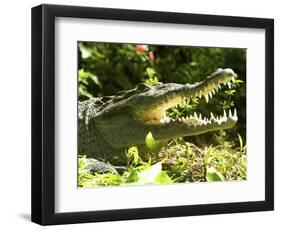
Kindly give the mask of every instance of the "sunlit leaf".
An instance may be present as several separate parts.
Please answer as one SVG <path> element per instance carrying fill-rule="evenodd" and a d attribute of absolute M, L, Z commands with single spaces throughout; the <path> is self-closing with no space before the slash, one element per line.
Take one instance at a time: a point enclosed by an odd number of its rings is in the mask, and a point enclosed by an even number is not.
<path fill-rule="evenodd" d="M 140 159 L 139 160 L 139 155 L 138 148 L 135 146 L 133 146 L 129 148 L 127 152 L 127 156 L 128 160 L 133 162 L 134 165 L 138 164 Z"/>
<path fill-rule="evenodd" d="M 163 171 L 162 170 L 162 166 L 160 162 L 158 162 L 147 169 L 139 173 L 139 179 L 137 182 L 137 184 L 153 184 L 168 183 L 172 183 L 172 181 L 167 174 Z"/>
<path fill-rule="evenodd" d="M 129 173 L 126 180 L 127 183 L 130 183 L 138 181 L 139 177 L 138 178 L 138 173 L 136 169 L 132 169 Z"/>
<path fill-rule="evenodd" d="M 92 49 L 88 48 L 81 43 L 79 43 L 79 47 L 81 54 L 82 58 L 85 59 L 91 56 L 92 54 L 91 50 Z"/>
<path fill-rule="evenodd" d="M 206 179 L 208 182 L 219 181 L 223 181 L 225 180 L 223 175 L 221 173 L 217 172 L 215 168 L 211 167 L 209 168 L 207 168 Z"/>
<path fill-rule="evenodd" d="M 145 141 L 147 148 L 153 151 L 158 152 L 164 145 L 165 147 L 166 141 L 160 140 L 155 140 L 155 138 L 154 138 L 152 133 L 150 132 L 146 135 Z"/>
<path fill-rule="evenodd" d="M 238 134 L 237 134 L 239 139 L 240 147 L 240 151 L 243 151 L 243 146 L 244 148 L 242 137 Z"/>
<path fill-rule="evenodd" d="M 162 171 L 160 171 L 156 177 L 154 181 L 154 183 L 159 184 L 169 184 L 173 183 L 173 182 L 166 172 Z"/>
<path fill-rule="evenodd" d="M 147 75 L 151 78 L 155 75 L 155 70 L 149 67 L 147 67 L 146 70 Z"/>

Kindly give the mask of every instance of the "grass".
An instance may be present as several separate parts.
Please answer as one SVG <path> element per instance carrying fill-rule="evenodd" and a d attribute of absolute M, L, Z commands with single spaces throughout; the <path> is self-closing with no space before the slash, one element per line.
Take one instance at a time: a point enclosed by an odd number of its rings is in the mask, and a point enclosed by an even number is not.
<path fill-rule="evenodd" d="M 246 146 L 244 146 L 241 138 L 239 138 L 240 142 L 239 148 L 232 142 L 224 142 L 218 146 L 199 147 L 180 138 L 172 141 L 165 146 L 160 148 L 158 142 L 154 142 L 152 134 L 148 134 L 146 141 L 150 148 L 150 158 L 146 161 L 141 159 L 139 151 L 137 147 L 133 146 L 127 150 L 126 154 L 127 158 L 127 169 L 120 172 L 116 171 L 104 173 L 92 173 L 88 165 L 92 161 L 84 156 L 79 156 L 78 161 L 78 187 L 95 187 L 106 186 L 160 184 L 186 183 L 197 182 L 228 181 L 239 181 L 246 180 L 246 165 L 247 161 L 246 152 Z M 153 151 L 153 144 L 158 151 Z"/>

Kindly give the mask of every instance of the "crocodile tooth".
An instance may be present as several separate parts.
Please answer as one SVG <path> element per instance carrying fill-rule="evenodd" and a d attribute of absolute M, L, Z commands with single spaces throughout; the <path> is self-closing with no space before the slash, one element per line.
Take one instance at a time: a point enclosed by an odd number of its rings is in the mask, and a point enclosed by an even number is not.
<path fill-rule="evenodd" d="M 202 116 L 203 115 L 199 114 L 199 119 L 202 120 Z"/>
<path fill-rule="evenodd" d="M 232 117 L 231 109 L 229 109 L 229 117 Z"/>
<path fill-rule="evenodd" d="M 234 118 L 237 118 L 237 112 L 235 107 L 234 112 L 234 116 L 233 114 Z"/>
<path fill-rule="evenodd" d="M 210 90 L 209 95 L 211 99 L 212 97 L 212 92 Z"/>
<path fill-rule="evenodd" d="M 220 83 L 218 86 L 219 89 L 221 89 Z"/>
<path fill-rule="evenodd" d="M 224 112 L 224 117 L 227 117 L 226 111 L 224 109 L 223 114 Z"/>
<path fill-rule="evenodd" d="M 212 91 L 211 91 L 214 96 L 216 92 L 215 89 L 216 88 L 212 89 Z"/>
<path fill-rule="evenodd" d="M 207 104 L 209 100 L 208 95 L 209 94 L 204 95 L 204 97 L 205 97 Z"/>
<path fill-rule="evenodd" d="M 231 88 L 231 83 L 229 81 L 227 84 L 229 88 L 230 90 Z"/>
<path fill-rule="evenodd" d="M 198 118 L 197 114 L 198 113 L 194 112 L 194 117 L 197 118 Z"/>

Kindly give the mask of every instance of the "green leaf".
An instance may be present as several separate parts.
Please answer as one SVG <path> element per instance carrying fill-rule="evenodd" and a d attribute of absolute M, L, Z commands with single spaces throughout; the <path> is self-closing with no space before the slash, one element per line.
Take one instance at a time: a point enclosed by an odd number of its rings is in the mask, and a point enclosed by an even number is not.
<path fill-rule="evenodd" d="M 169 184 L 173 183 L 173 182 L 166 172 L 162 171 L 160 172 L 159 173 L 155 179 L 154 182 L 158 184 Z"/>
<path fill-rule="evenodd" d="M 233 89 L 234 90 L 227 90 L 224 92 L 228 95 L 235 95 L 233 94 L 237 91 Z"/>
<path fill-rule="evenodd" d="M 78 75 L 79 85 L 80 83 L 79 88 L 84 86 L 83 85 L 84 83 L 84 85 L 88 86 L 89 84 L 89 80 L 90 80 L 96 85 L 100 88 L 102 88 L 102 85 L 97 76 L 92 74 L 93 73 L 88 72 L 83 69 L 81 69 L 78 71 Z M 87 88 L 85 88 L 85 91 L 87 91 Z M 81 84 L 82 82 L 83 84 Z"/>
<path fill-rule="evenodd" d="M 139 175 L 139 179 L 137 182 L 137 184 L 168 184 L 172 183 L 172 181 L 168 175 L 163 171 L 162 170 L 162 166 L 160 162 L 157 163 L 146 169 L 138 174 Z"/>
<path fill-rule="evenodd" d="M 133 161 L 133 164 L 136 165 L 138 164 L 140 160 L 139 155 L 138 148 L 135 146 L 133 146 L 129 148 L 127 152 L 127 156 L 128 160 Z"/>
<path fill-rule="evenodd" d="M 212 157 L 212 153 L 211 155 L 212 150 L 212 146 L 209 147 L 205 149 L 206 154 L 204 158 L 204 165 L 208 166 L 211 162 L 213 158 Z"/>
<path fill-rule="evenodd" d="M 209 168 L 207 168 L 206 179 L 208 182 L 219 181 L 223 181 L 225 180 L 223 175 L 217 171 L 216 170 L 215 168 L 211 167 Z"/>
<path fill-rule="evenodd" d="M 145 141 L 147 148 L 155 152 L 158 152 L 162 147 L 166 145 L 166 141 L 160 140 L 155 140 L 152 133 L 150 132 L 146 135 Z"/>
<path fill-rule="evenodd" d="M 81 54 L 82 58 L 85 59 L 91 56 L 92 54 L 91 49 L 88 48 L 81 43 L 79 43 L 79 47 Z"/>
<path fill-rule="evenodd" d="M 139 179 L 137 170 L 134 168 L 129 172 L 129 173 L 126 180 L 127 183 L 130 183 L 138 181 L 138 179 Z"/>
<path fill-rule="evenodd" d="M 243 142 L 242 137 L 238 134 L 237 134 L 239 139 L 240 147 L 240 151 L 242 152 L 244 147 L 243 146 Z"/>
<path fill-rule="evenodd" d="M 154 85 L 158 83 L 159 81 L 158 76 L 157 78 L 156 73 L 154 69 L 150 67 L 147 67 L 146 70 L 145 74 L 148 76 L 148 79 L 145 80 L 145 84 L 146 83 L 150 85 Z"/>
<path fill-rule="evenodd" d="M 155 70 L 149 67 L 147 67 L 146 70 L 147 75 L 151 78 L 153 78 L 155 74 Z"/>

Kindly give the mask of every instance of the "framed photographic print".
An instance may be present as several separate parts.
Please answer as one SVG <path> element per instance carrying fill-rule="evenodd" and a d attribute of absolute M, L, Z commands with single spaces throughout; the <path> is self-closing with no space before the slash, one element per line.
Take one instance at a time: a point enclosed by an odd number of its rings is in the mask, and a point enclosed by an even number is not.
<path fill-rule="evenodd" d="M 274 167 L 274 20 L 270 19 L 116 9 L 50 5 L 40 5 L 32 9 L 32 221 L 43 225 L 169 217 L 274 210 Z"/>

